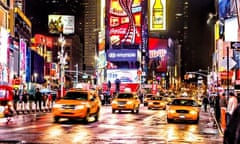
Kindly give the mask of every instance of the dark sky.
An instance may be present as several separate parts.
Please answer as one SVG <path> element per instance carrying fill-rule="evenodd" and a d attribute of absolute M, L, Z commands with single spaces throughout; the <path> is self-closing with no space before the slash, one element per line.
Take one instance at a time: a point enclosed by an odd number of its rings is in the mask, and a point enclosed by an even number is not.
<path fill-rule="evenodd" d="M 214 4 L 214 0 L 189 0 L 190 5 L 189 14 L 190 23 L 189 24 L 189 35 L 188 46 L 184 47 L 183 47 L 182 51 L 183 55 L 182 60 L 182 66 L 185 72 L 186 71 L 195 71 L 199 69 L 207 69 L 209 65 L 211 68 L 212 54 L 212 50 L 213 50 L 211 38 L 211 25 L 207 25 L 206 21 L 207 21 L 209 12 L 214 13 L 215 13 Z M 51 10 L 47 7 L 38 2 L 34 3 L 32 1 L 28 0 L 27 0 L 28 4 L 26 8 L 27 8 L 28 13 L 33 17 L 30 17 L 31 21 L 32 21 L 34 26 L 33 28 L 33 32 L 39 31 L 43 32 L 43 33 L 47 31 L 47 15 L 52 9 Z M 42 0 L 37 0 L 40 1 L 44 1 Z"/>
<path fill-rule="evenodd" d="M 215 13 L 214 2 L 214 0 L 190 0 L 190 5 L 191 3 L 189 15 L 190 19 L 189 28 L 189 44 L 187 48 L 181 52 L 186 52 L 184 51 L 191 52 L 186 55 L 187 57 L 183 58 L 183 62 L 187 65 L 186 69 L 188 69 L 185 71 L 197 71 L 198 69 L 202 69 L 206 70 L 208 67 L 208 65 L 211 69 L 211 65 L 213 48 L 211 45 L 213 45 L 213 41 L 211 37 L 212 32 L 211 29 L 213 25 L 208 25 L 206 21 L 207 21 L 209 12 L 210 13 Z"/>

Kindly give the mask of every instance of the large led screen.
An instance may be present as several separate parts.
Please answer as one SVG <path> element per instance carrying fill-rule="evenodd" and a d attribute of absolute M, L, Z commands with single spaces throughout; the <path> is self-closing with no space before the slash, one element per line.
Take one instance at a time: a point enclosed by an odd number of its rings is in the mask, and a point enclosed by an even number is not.
<path fill-rule="evenodd" d="M 110 44 L 113 45 L 117 45 L 124 44 L 128 45 L 135 44 L 140 44 L 142 36 L 141 35 L 141 25 L 142 13 L 141 0 L 127 0 L 129 1 L 123 0 L 110 0 L 108 4 L 109 4 L 108 15 L 108 24 L 109 28 Z"/>
<path fill-rule="evenodd" d="M 108 69 L 107 72 L 107 81 L 110 81 L 111 83 L 115 83 L 116 79 L 118 79 L 122 82 L 120 83 L 137 83 L 139 79 L 138 78 L 137 71 L 139 70 L 135 69 Z"/>
<path fill-rule="evenodd" d="M 74 27 L 75 23 L 74 16 L 66 15 L 48 15 L 48 27 L 49 33 L 53 34 L 57 34 L 61 33 L 66 34 L 73 34 L 74 32 Z"/>
<path fill-rule="evenodd" d="M 225 20 L 224 29 L 225 35 L 224 39 L 225 37 L 225 41 L 237 41 L 239 40 L 238 35 L 238 22 L 237 17 L 231 17 L 233 18 L 229 18 Z"/>
<path fill-rule="evenodd" d="M 167 54 L 168 40 L 166 39 L 153 38 L 149 38 L 149 63 L 150 69 L 152 69 L 156 71 L 157 72 L 167 72 Z"/>
<path fill-rule="evenodd" d="M 218 3 L 218 9 L 219 17 L 220 19 L 224 19 L 228 17 L 231 17 L 237 15 L 238 12 L 239 14 L 239 4 L 240 4 L 239 0 L 219 0 Z"/>

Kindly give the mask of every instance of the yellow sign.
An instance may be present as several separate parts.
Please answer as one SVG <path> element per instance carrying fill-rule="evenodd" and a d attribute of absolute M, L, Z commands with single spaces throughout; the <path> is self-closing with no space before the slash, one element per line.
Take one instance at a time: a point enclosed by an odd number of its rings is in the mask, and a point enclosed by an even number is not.
<path fill-rule="evenodd" d="M 166 0 L 149 0 L 149 27 L 150 31 L 166 30 Z"/>

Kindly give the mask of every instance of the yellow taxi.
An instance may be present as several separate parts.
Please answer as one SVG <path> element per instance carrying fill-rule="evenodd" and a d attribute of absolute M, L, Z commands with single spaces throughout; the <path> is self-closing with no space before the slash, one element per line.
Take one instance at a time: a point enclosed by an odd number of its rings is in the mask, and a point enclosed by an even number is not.
<path fill-rule="evenodd" d="M 198 102 L 194 99 L 190 98 L 174 98 L 169 104 L 168 102 L 167 109 L 167 120 L 168 122 L 172 122 L 174 120 L 182 120 L 195 121 L 193 122 L 198 123 L 199 122 L 200 106 Z"/>
<path fill-rule="evenodd" d="M 167 97 L 157 96 L 153 97 L 151 97 L 149 101 L 148 99 L 148 109 L 164 109 L 165 111 L 166 107 L 166 106 L 168 102 Z"/>
<path fill-rule="evenodd" d="M 57 122 L 58 122 L 60 118 L 77 119 L 82 119 L 86 122 L 88 122 L 90 117 L 94 116 L 96 122 L 97 121 L 98 121 L 100 111 L 101 103 L 100 99 L 96 92 L 92 90 L 74 89 L 70 89 L 72 90 L 67 91 L 65 96 L 56 102 L 53 106 L 52 113 L 53 113 L 54 121 Z"/>
<path fill-rule="evenodd" d="M 146 94 L 144 97 L 143 104 L 144 102 L 144 106 L 147 106 L 148 105 L 148 101 L 149 101 L 151 97 L 155 97 L 157 95 L 151 94 Z"/>
<path fill-rule="evenodd" d="M 139 98 L 138 97 L 136 93 L 130 92 L 122 92 L 118 94 L 117 95 L 113 100 L 111 104 L 112 108 L 112 113 L 115 113 L 116 110 L 118 110 L 118 112 L 125 111 L 131 111 L 132 113 L 137 112 L 135 113 L 139 113 L 140 103 L 141 103 Z"/>

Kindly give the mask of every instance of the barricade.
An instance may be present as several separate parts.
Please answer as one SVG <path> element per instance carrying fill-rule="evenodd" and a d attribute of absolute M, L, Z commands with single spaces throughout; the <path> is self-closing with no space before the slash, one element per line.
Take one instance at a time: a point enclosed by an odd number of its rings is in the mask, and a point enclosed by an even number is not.
<path fill-rule="evenodd" d="M 226 108 L 225 107 L 221 107 L 221 127 L 222 131 L 224 131 L 226 127 Z"/>
<path fill-rule="evenodd" d="M 38 101 L 36 105 L 35 101 L 29 101 L 26 103 L 19 101 L 16 103 L 16 110 L 15 110 L 17 114 L 21 114 L 34 113 L 40 111 L 40 109 L 38 105 Z M 50 101 L 46 100 L 45 102 L 45 106 L 43 100 L 41 103 L 41 108 L 43 112 L 50 112 L 52 108 L 54 101 Z"/>

